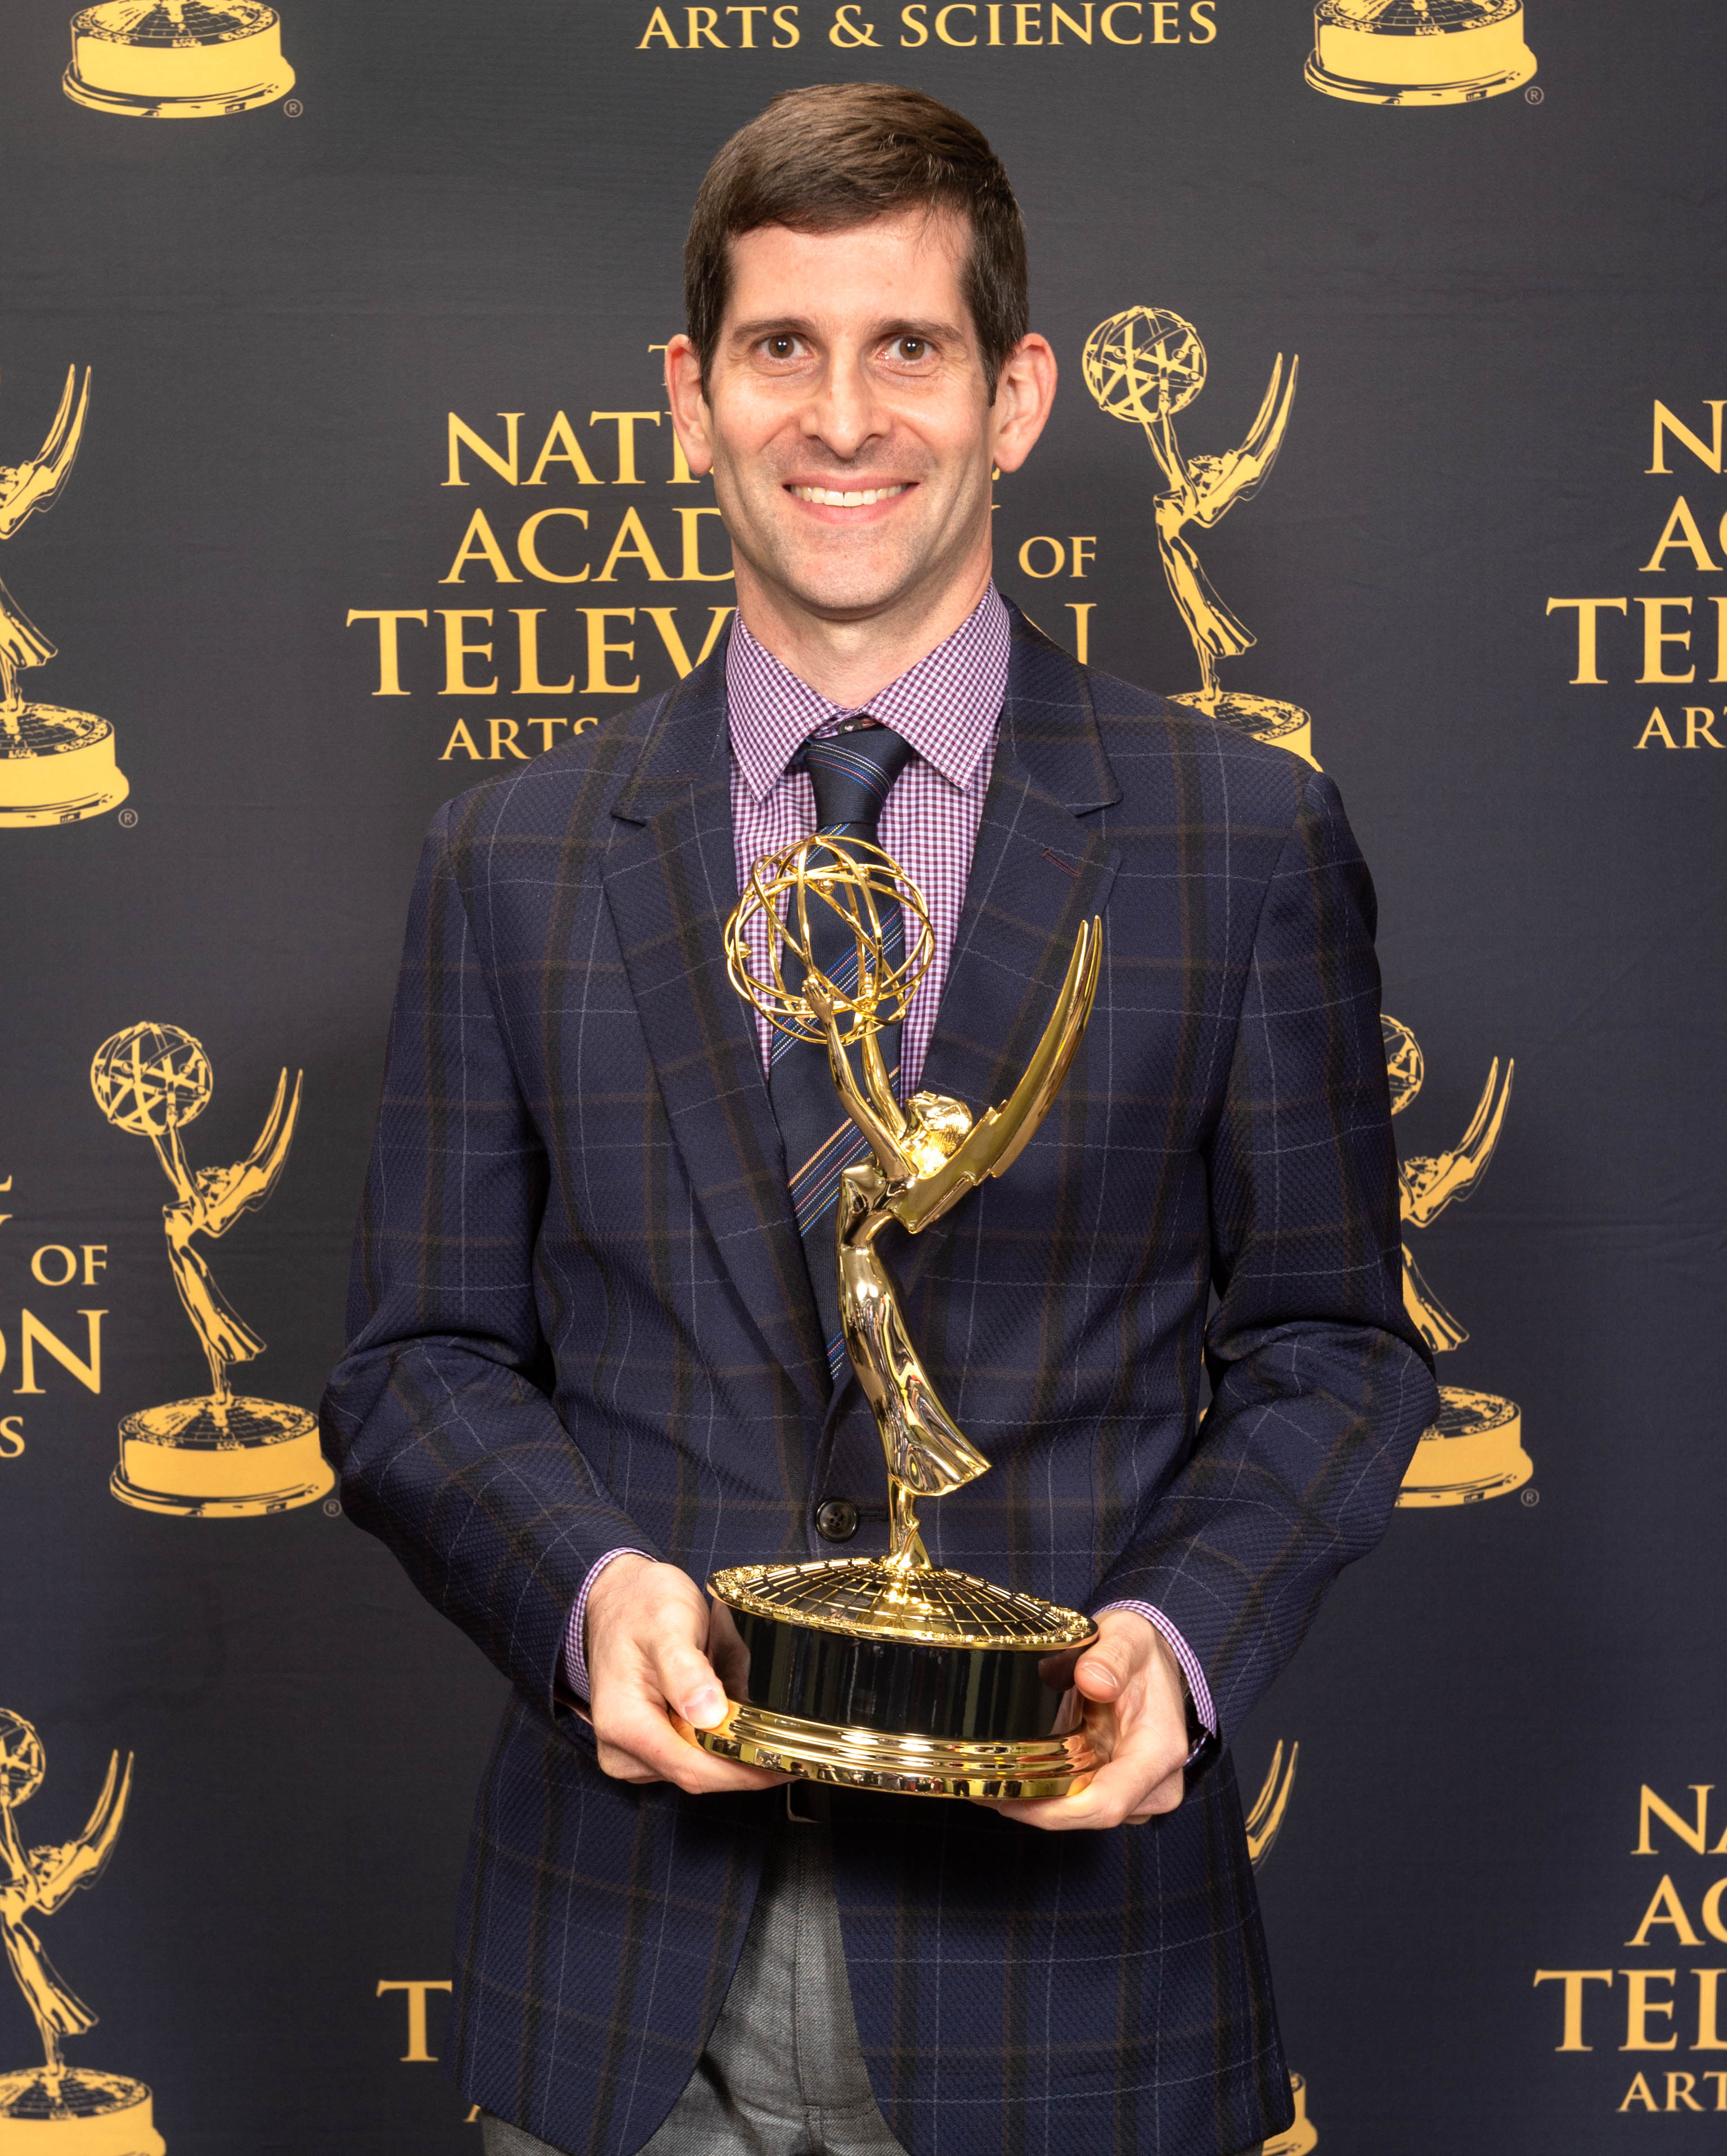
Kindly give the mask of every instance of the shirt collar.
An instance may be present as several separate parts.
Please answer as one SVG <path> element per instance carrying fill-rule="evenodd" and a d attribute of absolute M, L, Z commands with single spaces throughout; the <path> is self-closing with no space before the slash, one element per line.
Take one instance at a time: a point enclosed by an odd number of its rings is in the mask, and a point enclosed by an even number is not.
<path fill-rule="evenodd" d="M 827 726 L 865 710 L 897 732 L 949 783 L 962 791 L 970 784 L 995 732 L 1006 688 L 1011 635 L 1008 611 L 992 582 L 970 615 L 948 637 L 864 705 L 847 706 L 832 702 L 806 684 L 752 636 L 739 616 L 734 621 L 727 653 L 728 721 L 732 752 L 753 799 L 763 800 L 773 790 L 802 742 Z"/>

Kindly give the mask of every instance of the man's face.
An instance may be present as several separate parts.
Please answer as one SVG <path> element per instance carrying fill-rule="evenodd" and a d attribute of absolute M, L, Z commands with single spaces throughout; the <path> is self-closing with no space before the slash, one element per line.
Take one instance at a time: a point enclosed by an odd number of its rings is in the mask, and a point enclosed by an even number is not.
<path fill-rule="evenodd" d="M 991 468 L 1000 428 L 961 282 L 969 231 L 960 217 L 916 207 L 840 233 L 808 234 L 772 225 L 732 242 L 730 299 L 695 420 L 712 459 L 716 496 L 741 566 L 785 603 L 833 621 L 866 619 L 926 589 L 943 589 L 988 558 Z"/>

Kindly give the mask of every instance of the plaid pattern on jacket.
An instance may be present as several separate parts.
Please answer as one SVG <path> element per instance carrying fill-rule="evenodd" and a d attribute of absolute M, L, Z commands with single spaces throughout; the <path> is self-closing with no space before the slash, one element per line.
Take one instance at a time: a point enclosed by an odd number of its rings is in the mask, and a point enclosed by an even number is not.
<path fill-rule="evenodd" d="M 585 1724 L 556 1698 L 565 1625 L 588 1567 L 621 1543 L 652 1549 L 690 1571 L 825 1554 L 812 1515 L 828 1496 L 881 1499 L 880 1445 L 855 1383 L 833 1399 L 749 1011 L 726 983 L 720 930 L 735 901 L 722 651 L 671 691 L 447 805 L 434 820 L 414 898 L 352 1285 L 352 1342 L 325 1404 L 348 1513 L 393 1549 L 426 1596 L 479 1642 L 516 1687 L 479 1799 L 458 1923 L 455 2068 L 470 2099 L 582 2156 L 632 2156 L 674 2103 L 718 2014 L 748 1917 L 779 1792 L 696 1799 L 604 1777 Z M 1054 1109 L 1012 1170 L 890 1254 L 931 1373 L 994 1471 L 925 1510 L 932 1557 L 1082 1609 L 1131 1596 L 1166 1610 L 1205 1667 L 1225 1743 L 1293 1653 L 1334 1575 L 1379 1541 L 1434 1394 L 1426 1353 L 1405 1315 L 1370 882 L 1330 780 L 1298 760 L 1077 665 L 1018 616 L 994 773 L 924 1084 L 982 1106 L 1005 1097 L 1043 1028 L 1082 919 L 1104 916 L 1103 978 L 1082 1052 Z M 1234 2152 L 1288 2123 L 1291 2107 L 1236 1792 L 1226 1751 L 1170 1816 L 1112 1833 L 1045 1835 L 965 1804 L 846 1794 L 835 1802 L 837 1890 L 860 2037 L 882 2111 L 912 2156 Z M 876 1521 L 847 1553 L 886 1547 Z"/>

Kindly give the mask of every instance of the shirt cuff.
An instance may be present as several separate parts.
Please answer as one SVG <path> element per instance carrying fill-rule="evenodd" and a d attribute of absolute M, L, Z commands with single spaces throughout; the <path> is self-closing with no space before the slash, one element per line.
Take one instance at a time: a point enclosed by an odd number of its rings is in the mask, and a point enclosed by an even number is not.
<path fill-rule="evenodd" d="M 1217 1729 L 1216 1708 L 1202 1666 L 1180 1631 L 1159 1608 L 1142 1601 L 1126 1599 L 1108 1604 L 1092 1614 L 1099 1616 L 1109 1610 L 1125 1609 L 1142 1616 L 1159 1632 L 1174 1653 L 1180 1667 L 1195 1715 L 1210 1738 L 1216 1738 Z M 1195 1745 L 1192 1759 L 1202 1747 Z"/>
<path fill-rule="evenodd" d="M 603 1554 L 590 1568 L 582 1584 L 568 1625 L 564 1652 L 565 1677 L 569 1690 L 584 1707 L 590 1703 L 589 1680 L 585 1652 L 584 1628 L 589 1595 L 600 1574 L 614 1560 L 629 1553 L 652 1558 L 650 1553 L 622 1545 Z"/>

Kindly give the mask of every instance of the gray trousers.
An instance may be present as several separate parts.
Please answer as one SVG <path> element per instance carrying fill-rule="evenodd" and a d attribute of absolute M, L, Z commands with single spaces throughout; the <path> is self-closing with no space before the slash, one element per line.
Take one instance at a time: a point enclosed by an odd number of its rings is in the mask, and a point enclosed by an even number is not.
<path fill-rule="evenodd" d="M 830 1835 L 826 1825 L 788 1821 L 774 1838 L 738 1966 L 718 2020 L 691 2081 L 640 2156 L 905 2156 L 876 2104 L 859 2046 L 834 1892 Z M 484 2156 L 564 2156 L 564 2152 L 488 2113 L 482 2123 Z M 819 1794 L 794 1785 L 797 1806 L 820 1805 Z"/>
<path fill-rule="evenodd" d="M 833 1888 L 830 1835 L 826 1825 L 787 1823 L 774 1836 L 757 1902 L 722 2013 L 691 2080 L 640 2156 L 904 2156 L 875 2102 L 858 2042 Z M 481 2124 L 485 2156 L 562 2156 L 551 2145 L 488 2113 Z"/>

